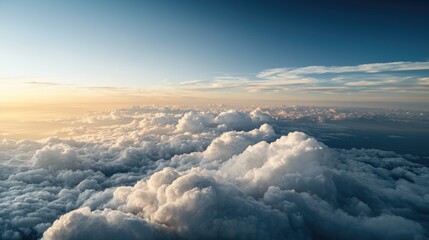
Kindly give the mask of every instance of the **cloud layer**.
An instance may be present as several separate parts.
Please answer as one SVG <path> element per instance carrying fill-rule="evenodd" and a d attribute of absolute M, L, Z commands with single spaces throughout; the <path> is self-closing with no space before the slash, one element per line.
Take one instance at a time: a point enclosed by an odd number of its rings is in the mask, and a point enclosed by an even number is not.
<path fill-rule="evenodd" d="M 409 161 L 395 153 L 372 149 L 331 149 L 316 139 L 301 132 L 283 133 L 280 123 L 291 117 L 293 112 L 279 109 L 229 110 L 213 107 L 208 112 L 198 109 L 135 107 L 106 113 L 92 113 L 72 124 L 80 127 L 61 130 L 70 133 L 70 138 L 50 138 L 39 141 L 22 140 L 18 141 L 4 140 L 0 145 L 0 233 L 2 239 L 83 239 L 329 239 L 423 239 L 428 237 L 429 169 Z M 345 118 L 357 117 L 352 113 L 340 113 L 333 109 L 325 109 L 324 118 Z M 312 114 L 301 112 L 293 117 L 308 117 Z"/>
<path fill-rule="evenodd" d="M 258 73 L 253 77 L 234 77 L 228 76 L 218 77 L 209 81 L 189 81 L 181 83 L 180 88 L 187 90 L 212 91 L 236 91 L 241 92 L 244 90 L 251 93 L 259 92 L 280 93 L 327 93 L 331 94 L 348 93 L 378 93 L 389 94 L 424 93 L 428 91 L 427 84 L 425 84 L 429 69 L 429 62 L 388 62 L 386 63 L 375 63 L 347 66 L 310 66 L 295 68 L 281 68 L 267 69 Z"/>

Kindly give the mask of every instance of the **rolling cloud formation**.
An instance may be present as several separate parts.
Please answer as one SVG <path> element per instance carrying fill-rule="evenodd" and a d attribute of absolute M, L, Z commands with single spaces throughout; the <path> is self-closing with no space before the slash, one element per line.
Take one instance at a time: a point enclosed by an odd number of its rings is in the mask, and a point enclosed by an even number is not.
<path fill-rule="evenodd" d="M 429 187 L 429 168 L 409 161 L 402 155 L 374 149 L 333 149 L 303 132 L 291 132 L 283 134 L 278 124 L 288 113 L 257 109 L 253 110 L 193 109 L 146 107 L 134 107 L 106 113 L 92 113 L 72 124 L 80 126 L 61 130 L 70 134 L 69 138 L 49 138 L 38 141 L 24 140 L 20 141 L 4 140 L 0 143 L 0 239 L 7 239 L 205 239 L 424 239 L 429 237 Z"/>

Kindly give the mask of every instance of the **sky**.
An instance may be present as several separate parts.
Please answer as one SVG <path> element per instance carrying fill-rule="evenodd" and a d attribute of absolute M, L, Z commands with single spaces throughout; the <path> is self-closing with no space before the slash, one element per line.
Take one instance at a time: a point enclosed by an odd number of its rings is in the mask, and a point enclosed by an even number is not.
<path fill-rule="evenodd" d="M 427 138 L 429 129 L 429 2 L 416 0 L 398 1 L 319 0 L 283 1 L 166 0 L 152 1 L 124 0 L 0 0 L 0 239 L 10 240 L 127 239 L 298 239 L 429 239 L 429 151 Z"/>
<path fill-rule="evenodd" d="M 331 104 L 350 101 L 359 106 L 372 102 L 393 107 L 428 108 L 429 64 L 429 9 L 429 4 L 424 1 L 207 1 L 55 1 L 50 0 L 32 1 L 2 1 L 0 3 L 0 77 L 1 101 L 7 106 L 17 103 L 72 101 L 80 99 L 84 102 L 168 103 L 177 101 L 192 102 L 205 99 L 209 102 L 252 102 L 256 98 L 258 102 L 319 104 L 324 101 Z"/>

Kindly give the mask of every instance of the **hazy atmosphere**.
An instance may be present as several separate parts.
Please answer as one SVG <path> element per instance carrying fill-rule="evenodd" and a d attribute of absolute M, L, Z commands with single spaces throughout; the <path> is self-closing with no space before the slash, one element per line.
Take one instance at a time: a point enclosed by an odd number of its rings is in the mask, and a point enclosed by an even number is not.
<path fill-rule="evenodd" d="M 306 1 L 132 1 L 110 1 L 0 0 L 0 239 L 80 240 L 85 239 L 410 239 L 429 239 L 429 65 L 429 4 L 424 1 Z"/>

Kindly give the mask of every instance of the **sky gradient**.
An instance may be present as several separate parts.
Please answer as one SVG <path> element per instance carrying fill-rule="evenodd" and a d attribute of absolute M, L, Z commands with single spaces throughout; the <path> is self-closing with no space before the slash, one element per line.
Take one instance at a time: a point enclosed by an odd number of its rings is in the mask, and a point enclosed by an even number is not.
<path fill-rule="evenodd" d="M 3 103 L 72 101 L 78 99 L 91 102 L 106 98 L 116 102 L 127 97 L 126 103 L 157 103 L 182 101 L 191 102 L 203 95 L 208 102 L 216 102 L 220 99 L 230 99 L 226 102 L 246 102 L 253 98 L 271 103 L 295 103 L 316 104 L 322 102 L 350 101 L 359 106 L 366 102 L 387 102 L 394 106 L 427 108 L 429 79 L 429 27 L 429 4 L 422 1 L 379 1 L 375 3 L 363 1 L 235 1 L 165 1 L 161 2 L 137 1 L 0 1 L 0 83 Z"/>
<path fill-rule="evenodd" d="M 0 0 L 0 240 L 54 240 L 229 239 L 263 240 L 340 239 L 378 239 L 382 240 L 429 239 L 429 151 L 427 138 L 429 133 L 429 1 L 290 0 L 147 0 Z"/>

